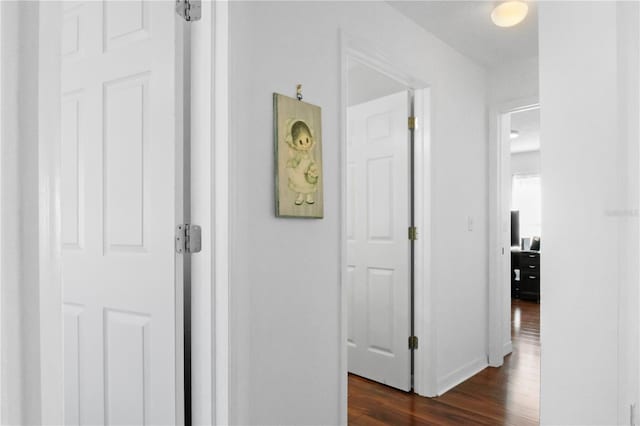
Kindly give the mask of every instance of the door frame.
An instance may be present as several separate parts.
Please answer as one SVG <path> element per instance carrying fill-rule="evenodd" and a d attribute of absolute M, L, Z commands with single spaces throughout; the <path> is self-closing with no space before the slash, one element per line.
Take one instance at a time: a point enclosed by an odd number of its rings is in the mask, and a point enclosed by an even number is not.
<path fill-rule="evenodd" d="M 59 35 L 62 27 L 61 2 L 39 2 L 37 23 L 38 39 L 38 99 L 37 123 L 38 131 L 38 174 L 37 178 L 39 188 L 38 203 L 38 257 L 39 275 L 38 298 L 32 302 L 37 304 L 36 312 L 40 313 L 38 322 L 29 324 L 32 332 L 39 336 L 40 368 L 40 416 L 42 424 L 62 424 L 64 419 L 63 412 L 64 377 L 63 372 L 63 332 L 61 250 L 60 163 L 60 104 L 61 100 L 60 79 L 60 39 Z M 43 19 L 57 15 L 61 19 Z M 60 368 L 51 368 L 57 364 Z"/>
<path fill-rule="evenodd" d="M 210 173 L 191 180 L 210 185 L 200 207 L 192 208 L 191 215 L 200 214 L 203 219 L 203 251 L 198 254 L 207 273 L 193 278 L 190 286 L 210 288 L 209 298 L 197 301 L 211 313 L 210 317 L 196 316 L 192 317 L 192 327 L 199 330 L 199 338 L 204 338 L 203 344 L 192 345 L 191 357 L 200 361 L 192 364 L 192 376 L 203 376 L 203 392 L 192 395 L 192 413 L 198 414 L 202 424 L 229 424 L 229 275 L 228 245 L 229 223 L 228 159 L 229 155 L 228 128 L 228 2 L 202 2 L 202 20 L 188 24 L 200 27 L 191 33 L 192 44 L 197 50 L 195 56 L 212 72 L 191 74 L 191 85 L 204 95 L 191 103 L 191 114 L 202 119 L 201 123 L 206 130 L 191 137 L 191 173 L 199 174 L 208 169 Z M 39 247 L 39 263 L 40 276 L 38 284 L 39 304 L 36 300 L 31 308 L 41 316 L 24 334 L 34 333 L 40 338 L 39 369 L 39 407 L 43 424 L 63 424 L 63 353 L 62 330 L 62 290 L 60 244 L 61 238 L 59 170 L 59 107 L 61 96 L 59 88 L 60 73 L 59 36 L 61 29 L 61 2 L 51 2 L 38 2 L 39 19 L 31 24 L 38 33 L 39 43 L 37 55 L 39 63 L 48 65 L 37 70 L 40 90 L 38 94 L 38 156 L 40 160 L 37 172 L 39 191 L 39 232 L 33 243 Z M 204 149 L 209 155 L 199 156 L 194 155 Z M 18 181 L 4 183 L 18 186 Z"/>
<path fill-rule="evenodd" d="M 510 193 L 511 183 L 506 181 L 504 177 L 511 167 L 510 159 L 509 132 L 505 125 L 511 121 L 506 121 L 512 113 L 520 112 L 541 107 L 538 97 L 528 97 L 496 105 L 490 108 L 489 139 L 489 264 L 488 311 L 488 351 L 489 365 L 493 367 L 499 367 L 503 365 L 505 356 L 513 351 L 510 330 L 511 319 L 510 292 L 511 284 L 510 261 L 510 243 L 505 236 L 510 228 Z"/>
<path fill-rule="evenodd" d="M 230 414 L 229 349 L 230 313 L 229 309 L 230 235 L 229 206 L 233 205 L 233 195 L 229 190 L 229 163 L 230 159 L 228 71 L 229 63 L 229 1 L 206 1 L 201 4 L 202 20 L 190 23 L 192 49 L 191 66 L 191 190 L 199 196 L 192 198 L 191 219 L 202 226 L 202 252 L 192 256 L 192 269 L 191 284 L 193 293 L 199 292 L 202 297 L 193 296 L 192 340 L 201 344 L 192 345 L 192 376 L 204 377 L 197 393 L 192 392 L 192 410 L 194 424 L 216 424 L 225 425 L 230 423 Z"/>
<path fill-rule="evenodd" d="M 419 236 L 414 246 L 414 332 L 421 343 L 418 350 L 414 352 L 414 392 L 424 396 L 436 396 L 436 356 L 435 345 L 430 345 L 426 342 L 434 342 L 435 333 L 434 294 L 430 272 L 431 256 L 430 244 L 431 216 L 431 93 L 428 85 L 407 73 L 374 45 L 341 30 L 340 34 L 341 84 L 340 114 L 341 132 L 341 143 L 339 148 L 341 181 L 340 190 L 341 216 L 340 239 L 340 321 L 339 344 L 340 351 L 339 374 L 340 390 L 339 394 L 340 420 L 343 425 L 348 423 L 348 391 L 347 320 L 348 316 L 346 215 L 347 135 L 347 114 L 348 60 L 353 59 L 399 82 L 414 93 L 414 113 L 418 123 L 414 132 L 414 203 L 415 225 L 418 229 Z"/>

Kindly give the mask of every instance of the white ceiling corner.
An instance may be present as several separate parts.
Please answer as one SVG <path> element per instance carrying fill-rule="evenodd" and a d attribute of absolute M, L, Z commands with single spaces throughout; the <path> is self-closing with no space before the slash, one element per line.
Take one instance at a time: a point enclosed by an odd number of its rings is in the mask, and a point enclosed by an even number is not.
<path fill-rule="evenodd" d="M 537 8 L 534 1 L 526 1 L 529 5 L 529 14 L 522 23 L 510 28 L 501 28 L 494 25 L 491 20 L 490 15 L 496 2 L 484 0 L 470 1 L 447 0 L 417 1 L 402 1 L 388 0 L 389 4 L 398 11 L 456 50 L 480 64 L 488 68 L 492 68 L 505 64 L 538 56 L 538 39 Z"/>

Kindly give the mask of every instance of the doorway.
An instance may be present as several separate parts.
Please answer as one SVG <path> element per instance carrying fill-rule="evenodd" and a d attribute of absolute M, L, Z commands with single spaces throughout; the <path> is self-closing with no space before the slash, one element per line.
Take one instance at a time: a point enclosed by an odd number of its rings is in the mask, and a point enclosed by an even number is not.
<path fill-rule="evenodd" d="M 430 201 L 431 185 L 430 162 L 430 91 L 423 82 L 405 74 L 372 47 L 345 35 L 343 39 L 343 116 L 345 124 L 343 132 L 344 150 L 342 167 L 344 179 L 342 216 L 344 225 L 342 236 L 342 295 L 343 305 L 342 337 L 343 351 L 341 359 L 343 383 L 342 388 L 345 395 L 343 409 L 346 417 L 347 403 L 348 373 L 351 369 L 349 352 L 353 353 L 353 342 L 349 342 L 357 331 L 353 327 L 356 323 L 351 305 L 355 299 L 350 280 L 354 276 L 353 259 L 349 259 L 349 245 L 354 246 L 353 235 L 350 242 L 347 227 L 355 230 L 357 226 L 366 231 L 369 224 L 368 219 L 357 223 L 357 212 L 350 224 L 349 207 L 355 204 L 350 198 L 346 182 L 355 169 L 349 170 L 348 140 L 350 136 L 348 110 L 360 115 L 361 129 L 366 128 L 366 121 L 356 107 L 371 102 L 366 108 L 372 108 L 377 104 L 394 101 L 405 111 L 396 118 L 398 128 L 404 132 L 404 182 L 401 190 L 406 194 L 403 213 L 394 213 L 400 221 L 392 231 L 393 238 L 398 240 L 398 252 L 404 250 L 404 295 L 396 301 L 405 305 L 401 326 L 397 326 L 400 337 L 396 337 L 394 350 L 402 355 L 402 363 L 398 361 L 397 377 L 404 381 L 397 387 L 425 396 L 435 396 L 435 347 L 424 343 L 431 340 L 434 332 L 431 279 L 431 275 L 427 272 L 431 261 L 429 232 L 431 212 Z M 374 268 L 372 272 L 383 272 L 378 276 L 371 272 L 372 282 L 381 282 L 380 277 L 387 278 L 387 283 L 391 282 L 388 268 Z M 418 345 L 421 340 L 425 346 L 415 352 L 409 348 L 412 343 Z M 364 324 L 366 333 L 374 325 L 361 318 L 360 325 Z M 411 224 L 417 231 L 417 240 L 410 240 Z M 409 115 L 415 117 L 415 126 L 410 133 Z M 373 346 L 370 352 L 385 356 L 384 352 Z M 409 136 L 412 132 L 414 145 L 409 145 Z M 372 166 L 378 166 L 383 162 L 372 160 Z M 390 241 L 380 240 L 379 243 L 391 245 Z M 373 380 L 385 381 L 384 375 Z M 375 117 L 368 121 L 373 125 L 376 121 Z M 388 331 L 390 323 L 383 323 Z M 414 285 L 412 290 L 410 284 L 413 278 Z M 385 302 L 380 296 L 377 302 Z M 370 222 L 378 226 L 381 222 Z"/>
<path fill-rule="evenodd" d="M 541 211 L 540 140 L 540 108 L 535 108 L 517 111 L 510 114 L 510 147 L 511 215 L 511 299 L 527 300 L 539 303 L 540 299 L 540 284 L 541 274 L 540 265 L 542 228 Z"/>
<path fill-rule="evenodd" d="M 412 225 L 412 177 L 411 132 L 407 124 L 412 110 L 412 94 L 398 82 L 353 59 L 349 65 L 347 124 L 347 174 L 346 178 L 347 214 L 348 333 L 347 338 L 349 372 L 407 391 L 411 390 L 412 349 L 407 343 L 413 327 L 412 243 L 407 233 Z"/>
<path fill-rule="evenodd" d="M 496 192 L 499 205 L 493 224 L 505 224 L 491 227 L 500 246 L 499 250 L 502 256 L 498 256 L 498 273 L 499 291 L 489 290 L 490 303 L 496 307 L 490 318 L 495 319 L 496 312 L 502 317 L 499 323 L 490 321 L 490 336 L 499 338 L 498 345 L 490 345 L 490 358 L 492 365 L 514 371 L 518 379 L 511 385 L 530 390 L 527 397 L 522 399 L 520 409 L 533 419 L 537 419 L 539 414 L 539 394 L 540 372 L 540 283 L 545 277 L 540 265 L 543 254 L 543 232 L 541 214 L 541 174 L 540 107 L 537 101 L 523 100 L 505 106 L 496 114 L 497 130 L 495 138 L 498 153 L 495 171 L 498 178 Z"/>

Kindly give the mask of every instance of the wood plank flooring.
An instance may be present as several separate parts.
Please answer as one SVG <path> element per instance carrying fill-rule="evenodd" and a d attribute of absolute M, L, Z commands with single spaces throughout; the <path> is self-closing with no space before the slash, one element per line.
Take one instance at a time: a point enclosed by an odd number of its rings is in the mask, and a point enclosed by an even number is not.
<path fill-rule="evenodd" d="M 350 425 L 457 425 L 468 424 L 491 425 L 537 425 L 539 417 L 539 366 L 540 352 L 539 329 L 539 304 L 532 302 L 514 300 L 512 304 L 512 338 L 514 349 L 512 354 L 506 357 L 504 365 L 499 368 L 488 368 L 438 398 L 426 398 L 394 389 L 354 375 L 349 375 L 349 396 L 348 419 Z"/>

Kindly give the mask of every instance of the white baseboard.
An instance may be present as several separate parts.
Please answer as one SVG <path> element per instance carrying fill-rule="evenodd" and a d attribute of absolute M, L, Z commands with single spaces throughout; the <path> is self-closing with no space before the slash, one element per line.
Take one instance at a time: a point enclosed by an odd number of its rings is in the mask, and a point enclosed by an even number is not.
<path fill-rule="evenodd" d="M 509 354 L 513 352 L 513 349 L 512 342 L 510 339 L 508 342 L 504 343 L 503 348 L 503 356 L 509 355 Z"/>
<path fill-rule="evenodd" d="M 483 357 L 475 360 L 457 369 L 438 380 L 438 396 L 440 396 L 454 387 L 480 372 L 488 366 L 487 359 Z"/>

